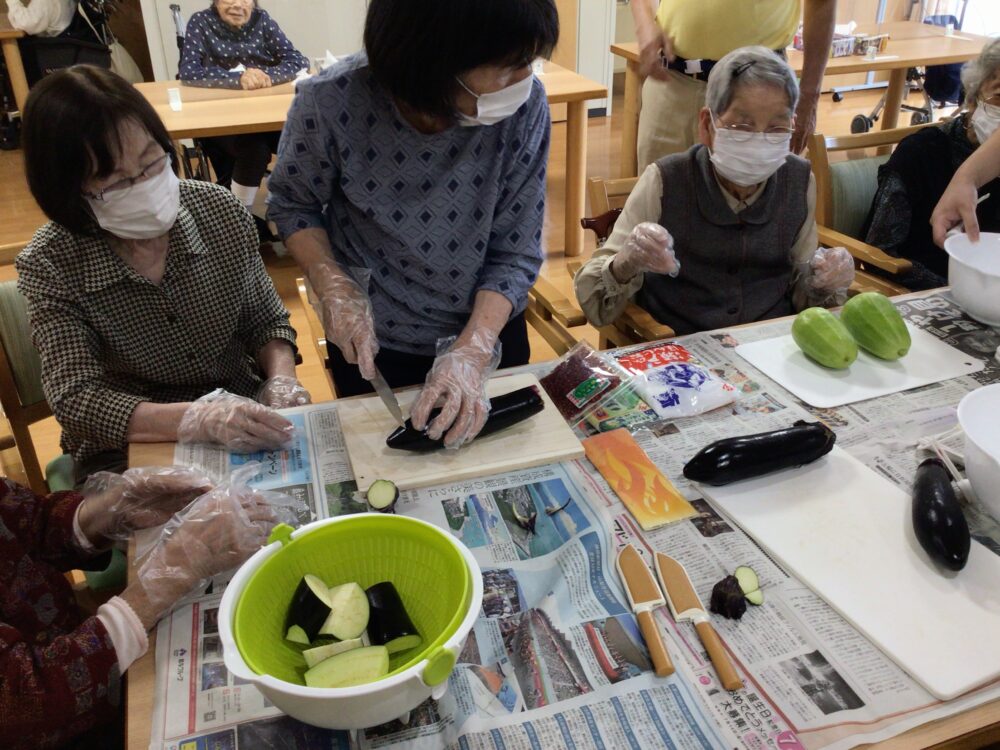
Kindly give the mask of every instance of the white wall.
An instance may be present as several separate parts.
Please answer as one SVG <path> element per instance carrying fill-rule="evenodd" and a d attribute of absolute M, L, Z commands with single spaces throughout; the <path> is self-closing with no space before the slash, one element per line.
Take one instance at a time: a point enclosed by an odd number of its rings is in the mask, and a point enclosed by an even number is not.
<path fill-rule="evenodd" d="M 971 33 L 992 36 L 1000 35 L 1000 3 L 995 0 L 971 0 L 967 8 L 965 22 L 962 29 Z"/>
<path fill-rule="evenodd" d="M 601 83 L 610 91 L 613 83 L 613 58 L 609 48 L 615 37 L 615 0 L 584 0 L 579 4 L 577 38 L 577 70 L 581 75 Z M 588 110 L 603 109 L 607 115 L 611 115 L 611 99 L 601 99 L 587 102 Z"/>
<path fill-rule="evenodd" d="M 620 0 L 616 0 L 616 21 L 614 41 L 618 43 L 636 42 L 635 26 L 629 2 Z M 614 56 L 615 73 L 625 72 L 626 62 L 622 57 Z"/>
<path fill-rule="evenodd" d="M 366 0 L 260 0 L 259 5 L 271 15 L 296 47 L 311 60 L 322 55 L 328 49 L 335 55 L 347 54 L 361 49 L 363 27 L 366 5 Z M 176 77 L 178 60 L 174 26 L 170 9 L 171 0 L 141 0 L 154 71 L 157 81 Z M 196 12 L 210 7 L 210 0 L 174 0 L 180 7 L 185 22 Z"/>

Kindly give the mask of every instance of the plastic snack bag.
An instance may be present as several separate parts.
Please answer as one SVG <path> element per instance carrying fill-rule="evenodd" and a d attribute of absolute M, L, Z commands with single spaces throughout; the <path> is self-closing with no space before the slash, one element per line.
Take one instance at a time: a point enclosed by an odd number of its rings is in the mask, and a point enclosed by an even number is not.
<path fill-rule="evenodd" d="M 608 361 L 582 340 L 565 354 L 550 373 L 540 379 L 541 384 L 565 419 L 572 422 L 577 420 L 580 415 L 620 385 L 628 376 L 616 363 Z"/>
<path fill-rule="evenodd" d="M 673 363 L 648 369 L 636 375 L 634 383 L 645 400 L 661 418 L 668 419 L 697 415 L 732 403 L 737 397 L 736 389 L 706 368 L 688 361 Z"/>

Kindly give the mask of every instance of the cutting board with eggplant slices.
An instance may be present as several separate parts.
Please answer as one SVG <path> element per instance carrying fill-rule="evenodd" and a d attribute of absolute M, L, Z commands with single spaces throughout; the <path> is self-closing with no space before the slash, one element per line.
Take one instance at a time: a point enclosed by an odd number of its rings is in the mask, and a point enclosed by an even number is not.
<path fill-rule="evenodd" d="M 803 457 L 804 466 L 767 466 L 779 470 L 753 478 L 736 477 L 726 461 L 714 461 L 710 450 L 684 472 L 699 475 L 701 492 L 726 516 L 756 540 L 781 565 L 831 605 L 936 698 L 947 700 L 1000 677 L 1000 557 L 973 540 L 964 565 L 933 548 L 933 539 L 917 539 L 914 498 L 841 449 L 823 442 L 817 433 L 814 455 Z M 918 492 L 929 491 L 918 481 Z"/>
<path fill-rule="evenodd" d="M 400 430 L 381 400 L 375 396 L 338 402 L 338 412 L 350 462 L 358 488 L 365 489 L 378 479 L 390 480 L 401 490 L 431 486 L 551 463 L 578 459 L 584 455 L 583 447 L 532 373 L 491 378 L 487 385 L 487 394 L 494 403 L 491 416 L 496 432 L 481 435 L 458 450 L 448 450 L 429 444 L 427 439 L 414 431 Z M 420 389 L 412 389 L 397 393 L 403 412 L 407 415 Z"/>

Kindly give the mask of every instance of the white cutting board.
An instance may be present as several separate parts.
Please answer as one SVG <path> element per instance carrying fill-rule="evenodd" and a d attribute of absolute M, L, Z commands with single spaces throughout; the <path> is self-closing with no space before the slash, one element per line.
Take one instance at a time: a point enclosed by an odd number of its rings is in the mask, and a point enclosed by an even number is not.
<path fill-rule="evenodd" d="M 545 403 L 545 408 L 539 413 L 505 430 L 477 439 L 457 450 L 441 450 L 429 453 L 417 453 L 387 448 L 385 439 L 397 426 L 379 397 L 345 400 L 338 403 L 340 422 L 353 472 L 359 489 L 364 490 L 376 479 L 386 479 L 394 482 L 400 490 L 411 489 L 464 480 L 508 471 L 581 458 L 584 454 L 583 447 L 532 373 L 492 378 L 487 385 L 487 396 L 501 395 L 524 387 L 536 386 Z M 419 388 L 397 393 L 405 418 L 409 416 L 410 405 L 419 393 Z"/>
<path fill-rule="evenodd" d="M 920 547 L 911 525 L 911 496 L 836 446 L 830 454 L 809 465 L 722 487 L 699 486 L 701 491 L 728 517 L 747 532 L 783 566 L 826 601 L 931 693 L 944 701 L 1000 677 L 1000 558 L 974 540 L 967 566 L 956 574 L 936 566 Z"/>
<path fill-rule="evenodd" d="M 857 359 L 849 368 L 841 370 L 827 368 L 806 357 L 790 335 L 738 345 L 735 351 L 759 370 L 807 404 L 821 408 L 831 408 L 907 390 L 980 371 L 986 366 L 983 361 L 967 355 L 941 341 L 932 335 L 907 323 L 913 344 L 905 357 L 893 362 L 880 359 L 860 349 Z"/>

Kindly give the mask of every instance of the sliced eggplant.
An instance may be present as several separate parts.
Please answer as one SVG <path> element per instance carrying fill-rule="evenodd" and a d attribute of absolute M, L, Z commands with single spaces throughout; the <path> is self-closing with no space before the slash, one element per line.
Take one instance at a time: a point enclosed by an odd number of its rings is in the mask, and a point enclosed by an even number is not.
<path fill-rule="evenodd" d="M 485 436 L 507 428 L 524 420 L 543 410 L 544 403 L 536 387 L 530 386 L 490 399 L 490 415 L 478 437 Z M 430 439 L 425 432 L 414 429 L 411 423 L 408 419 L 405 425 L 396 429 L 386 440 L 387 447 L 414 452 L 431 452 L 445 447 L 443 438 L 436 440 Z M 429 425 L 441 410 L 435 409 L 428 420 Z"/>
<path fill-rule="evenodd" d="M 756 572 L 748 566 L 738 566 L 733 574 L 738 581 L 743 592 L 750 604 L 759 605 L 763 603 L 763 595 L 760 589 L 759 578 Z"/>
<path fill-rule="evenodd" d="M 971 545 L 971 537 L 968 524 L 951 483 L 951 478 L 942 461 L 937 458 L 929 458 L 918 466 L 912 494 L 912 521 L 918 541 L 931 558 L 950 570 L 958 571 L 964 568 L 967 562 Z"/>
<path fill-rule="evenodd" d="M 369 620 L 369 604 L 365 591 L 356 583 L 352 582 L 333 587 L 329 590 L 330 600 L 330 609 L 329 616 L 319 629 L 319 633 L 323 635 L 330 635 L 342 641 L 357 638 L 365 631 Z"/>
<path fill-rule="evenodd" d="M 372 643 L 386 646 L 391 654 L 414 648 L 422 643 L 422 639 L 409 617 L 396 588 L 391 582 L 386 581 L 371 586 L 366 591 L 370 608 L 370 615 L 367 632 Z"/>
<path fill-rule="evenodd" d="M 287 629 L 285 639 L 291 642 L 303 645 L 310 645 L 310 640 L 303 628 L 297 625 L 293 625 Z"/>
<path fill-rule="evenodd" d="M 821 422 L 811 423 L 800 421 L 789 428 L 775 431 L 719 440 L 707 446 L 697 453 L 683 468 L 683 475 L 690 480 L 718 486 L 813 462 L 831 451 L 836 440 L 836 434 Z"/>
<path fill-rule="evenodd" d="M 728 575 L 714 585 L 710 600 L 710 611 L 731 619 L 740 619 L 746 611 L 747 605 L 747 600 L 738 579 L 733 575 Z"/>
<path fill-rule="evenodd" d="M 758 589 L 745 594 L 745 599 L 751 604 L 757 606 L 762 605 L 764 600 L 763 593 L 760 589 Z"/>
<path fill-rule="evenodd" d="M 381 479 L 373 481 L 366 494 L 366 499 L 370 507 L 374 510 L 381 512 L 392 512 L 394 506 L 399 496 L 399 491 L 396 485 L 392 481 Z"/>
<path fill-rule="evenodd" d="M 307 686 L 317 688 L 332 688 L 354 686 L 374 681 L 388 674 L 389 664 L 389 653 L 385 646 L 370 646 L 347 651 L 328 658 L 305 672 L 304 677 Z"/>
<path fill-rule="evenodd" d="M 365 645 L 360 637 L 343 641 L 336 641 L 304 650 L 302 654 L 305 659 L 308 668 L 311 668 L 323 661 L 338 654 L 358 648 L 362 648 Z"/>
<path fill-rule="evenodd" d="M 287 631 L 294 626 L 299 626 L 306 635 L 305 643 L 312 641 L 319 633 L 320 629 L 329 616 L 331 611 L 330 591 L 326 584 L 317 576 L 307 573 L 300 581 L 293 595 L 291 604 L 287 613 L 285 626 Z"/>

